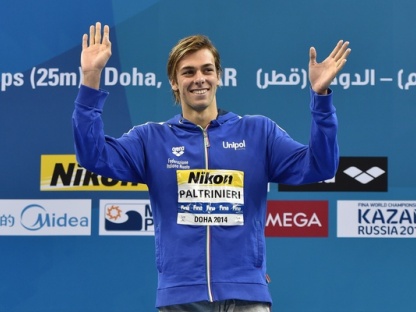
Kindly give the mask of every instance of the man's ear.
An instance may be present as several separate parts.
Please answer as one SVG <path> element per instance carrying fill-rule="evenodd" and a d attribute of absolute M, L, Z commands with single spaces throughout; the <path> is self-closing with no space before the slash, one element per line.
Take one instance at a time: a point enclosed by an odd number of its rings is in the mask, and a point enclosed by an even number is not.
<path fill-rule="evenodd" d="M 173 91 L 177 91 L 178 90 L 178 86 L 177 85 L 174 81 L 170 80 L 169 82 L 170 82 L 171 87 Z"/>

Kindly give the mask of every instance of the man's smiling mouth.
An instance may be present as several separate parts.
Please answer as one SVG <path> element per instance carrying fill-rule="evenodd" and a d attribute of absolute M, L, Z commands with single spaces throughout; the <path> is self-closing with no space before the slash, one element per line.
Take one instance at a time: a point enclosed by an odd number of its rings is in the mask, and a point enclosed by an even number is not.
<path fill-rule="evenodd" d="M 195 90 L 191 90 L 191 94 L 192 93 L 200 95 L 204 94 L 209 90 L 207 89 L 199 89 Z"/>

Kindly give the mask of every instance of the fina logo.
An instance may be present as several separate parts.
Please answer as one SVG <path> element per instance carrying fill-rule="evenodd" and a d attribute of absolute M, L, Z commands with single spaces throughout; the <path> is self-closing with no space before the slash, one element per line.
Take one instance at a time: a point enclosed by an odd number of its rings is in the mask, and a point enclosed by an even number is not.
<path fill-rule="evenodd" d="M 55 213 L 49 213 L 44 207 L 37 204 L 27 205 L 22 211 L 21 214 L 21 225 L 26 229 L 30 231 L 37 231 L 43 228 L 51 228 L 78 227 L 76 226 L 87 227 L 88 225 L 88 219 L 85 217 L 68 217 L 67 212 L 58 217 Z"/>
<path fill-rule="evenodd" d="M 174 155 L 179 157 L 180 156 L 184 154 L 185 148 L 184 146 L 180 146 L 178 147 L 172 147 L 172 152 Z"/>
<path fill-rule="evenodd" d="M 224 141 L 222 142 L 223 148 L 228 149 L 240 150 L 244 150 L 246 148 L 246 144 L 244 139 L 242 142 L 226 142 Z"/>

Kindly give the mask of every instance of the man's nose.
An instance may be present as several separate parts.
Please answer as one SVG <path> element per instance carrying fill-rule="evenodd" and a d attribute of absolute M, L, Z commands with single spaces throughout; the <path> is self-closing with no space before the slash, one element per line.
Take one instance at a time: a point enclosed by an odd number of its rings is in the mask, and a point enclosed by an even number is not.
<path fill-rule="evenodd" d="M 201 74 L 203 73 L 197 73 L 195 79 L 195 83 L 199 85 L 203 84 L 205 81 L 205 77 Z"/>

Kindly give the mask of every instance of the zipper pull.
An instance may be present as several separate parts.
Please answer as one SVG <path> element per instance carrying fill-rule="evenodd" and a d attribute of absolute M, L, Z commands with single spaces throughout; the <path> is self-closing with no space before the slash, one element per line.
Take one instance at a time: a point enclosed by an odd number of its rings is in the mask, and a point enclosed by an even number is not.
<path fill-rule="evenodd" d="M 205 147 L 208 147 L 206 148 L 210 147 L 210 144 L 208 136 L 207 129 L 204 129 L 203 132 Z"/>

